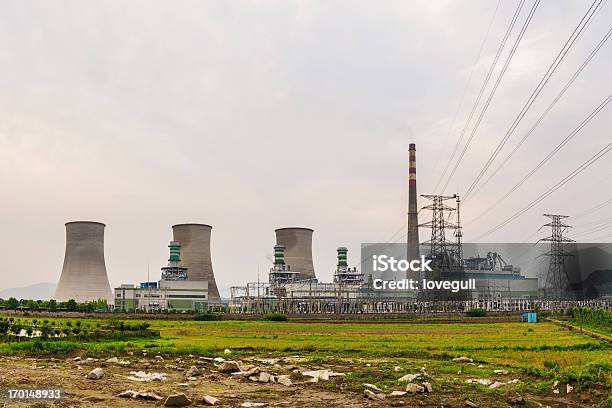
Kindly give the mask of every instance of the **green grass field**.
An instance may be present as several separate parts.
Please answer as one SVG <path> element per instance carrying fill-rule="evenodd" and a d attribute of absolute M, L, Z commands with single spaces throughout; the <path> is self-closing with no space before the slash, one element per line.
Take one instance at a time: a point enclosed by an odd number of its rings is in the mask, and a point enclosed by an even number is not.
<path fill-rule="evenodd" d="M 137 351 L 147 349 L 154 353 L 177 354 L 192 354 L 214 356 L 229 348 L 237 355 L 260 355 L 268 353 L 276 355 L 302 355 L 312 360 L 323 361 L 327 359 L 388 359 L 394 361 L 427 360 L 449 371 L 455 371 L 457 366 L 449 363 L 450 358 L 465 355 L 479 362 L 517 369 L 548 379 L 558 378 L 579 380 L 585 379 L 611 385 L 611 344 L 547 323 L 474 323 L 428 324 L 406 323 L 381 324 L 371 323 L 311 323 L 248 321 L 212 321 L 208 322 L 151 320 L 151 329 L 160 331 L 160 338 L 129 339 L 118 341 L 91 342 L 55 341 L 45 343 L 42 349 L 68 353 L 81 348 L 93 356 L 113 351 Z M 0 352 L 9 353 L 30 350 L 32 341 L 23 343 L 0 344 Z M 84 327 L 96 325 L 97 320 L 81 319 Z M 54 324 L 64 325 L 68 319 L 53 319 Z"/>

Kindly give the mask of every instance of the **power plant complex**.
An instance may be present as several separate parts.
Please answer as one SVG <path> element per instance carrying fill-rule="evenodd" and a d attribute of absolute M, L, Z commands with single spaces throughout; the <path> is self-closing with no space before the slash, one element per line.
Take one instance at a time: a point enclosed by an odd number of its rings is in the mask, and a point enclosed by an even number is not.
<path fill-rule="evenodd" d="M 173 224 L 168 264 L 161 268 L 160 280 L 147 280 L 138 284 L 122 284 L 111 292 L 104 259 L 104 224 L 90 221 L 66 222 L 66 249 L 63 268 L 55 295 L 56 300 L 86 301 L 104 299 L 118 311 L 205 311 L 212 305 L 227 305 L 232 313 L 402 313 L 429 310 L 466 310 L 477 307 L 492 310 L 526 310 L 534 307 L 534 302 L 541 302 L 539 307 L 546 307 L 546 302 L 571 299 L 571 285 L 586 293 L 593 290 L 578 287 L 574 278 L 566 270 L 564 242 L 572 242 L 555 229 L 552 236 L 543 240 L 551 242 L 555 258 L 551 258 L 551 267 L 542 272 L 538 266 L 525 264 L 523 269 L 507 261 L 508 255 L 519 259 L 532 249 L 507 246 L 512 244 L 463 244 L 459 196 L 421 195 L 429 204 L 420 209 L 431 213 L 430 221 L 419 223 L 420 210 L 417 203 L 416 146 L 410 143 L 408 154 L 408 200 L 406 242 L 362 244 L 359 264 L 350 267 L 347 247 L 339 246 L 336 250 L 337 261 L 331 282 L 319 282 L 313 260 L 313 229 L 304 227 L 284 227 L 275 230 L 274 258 L 266 282 L 259 281 L 231 287 L 229 303 L 221 298 L 213 270 L 211 251 L 211 225 L 196 223 Z M 381 274 L 371 262 L 381 256 L 410 263 L 417 262 L 428 267 L 406 269 L 398 273 L 386 270 Z M 567 225 L 557 221 L 565 216 L 548 215 L 555 222 L 546 224 L 558 229 Z M 456 291 L 443 287 L 445 281 L 465 282 Z M 419 228 L 430 230 L 430 240 L 423 242 L 419 241 Z M 597 289 L 612 298 L 612 282 Z M 606 254 L 602 263 L 588 267 L 596 268 L 610 264 Z"/>

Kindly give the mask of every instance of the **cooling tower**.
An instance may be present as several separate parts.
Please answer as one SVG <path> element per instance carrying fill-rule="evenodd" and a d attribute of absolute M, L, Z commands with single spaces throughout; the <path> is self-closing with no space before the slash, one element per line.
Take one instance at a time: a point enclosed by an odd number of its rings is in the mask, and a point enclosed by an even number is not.
<path fill-rule="evenodd" d="M 55 292 L 54 299 L 61 301 L 73 299 L 79 302 L 104 299 L 111 303 L 113 299 L 105 265 L 104 250 L 104 234 L 105 224 L 96 222 L 82 221 L 66 222 L 66 247 L 62 273 Z"/>
<path fill-rule="evenodd" d="M 298 279 L 305 279 L 316 278 L 313 265 L 312 252 L 312 238 L 313 230 L 308 228 L 292 227 L 287 228 L 280 228 L 275 230 L 276 234 L 276 244 L 281 245 L 285 247 L 285 264 L 289 266 L 290 270 L 294 272 L 299 272 Z"/>
<path fill-rule="evenodd" d="M 182 264 L 188 268 L 187 276 L 187 280 L 198 281 L 208 281 L 208 289 L 209 299 L 217 301 L 220 297 L 213 271 L 211 258 L 210 243 L 212 226 L 204 224 L 178 224 L 173 226 L 173 235 L 174 241 L 178 241 L 181 246 L 181 252 Z"/>

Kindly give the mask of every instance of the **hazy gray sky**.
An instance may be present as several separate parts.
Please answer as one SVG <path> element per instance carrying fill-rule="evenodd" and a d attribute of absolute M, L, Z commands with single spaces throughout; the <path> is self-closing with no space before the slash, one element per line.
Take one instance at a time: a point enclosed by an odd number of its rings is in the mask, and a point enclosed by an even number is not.
<path fill-rule="evenodd" d="M 154 277 L 167 260 L 172 223 L 201 222 L 213 225 L 213 266 L 221 289 L 257 279 L 258 268 L 265 279 L 277 226 L 305 226 L 314 228 L 315 269 L 323 281 L 332 279 L 337 245 L 348 245 L 350 264 L 358 263 L 360 242 L 385 242 L 404 224 L 407 192 L 407 146 L 417 142 L 419 193 L 431 193 L 460 131 L 517 3 L 502 1 L 464 103 L 450 134 L 450 126 L 497 2 L 493 1 L 180 1 L 15 1 L 0 3 L 0 184 L 2 191 L 3 288 L 59 279 L 63 258 L 65 221 L 86 219 L 106 222 L 106 259 L 111 285 L 145 279 L 148 263 Z M 510 124 L 592 1 L 543 0 L 447 193 L 463 193 Z M 473 218 L 516 182 L 612 92 L 612 44 L 606 45 L 507 167 L 463 209 L 464 221 Z M 465 240 L 477 236 L 529 202 L 610 141 L 611 107 L 606 109 L 515 194 L 482 221 L 465 229 Z M 488 237 L 487 241 L 521 241 L 544 223 L 543 212 L 577 213 L 612 197 L 612 156 L 604 159 L 506 228 Z M 512 148 L 611 26 L 612 7 L 608 4 L 597 14 L 508 144 Z M 579 221 L 609 217 L 611 206 Z M 532 3 L 528 0 L 519 20 L 520 26 Z"/>

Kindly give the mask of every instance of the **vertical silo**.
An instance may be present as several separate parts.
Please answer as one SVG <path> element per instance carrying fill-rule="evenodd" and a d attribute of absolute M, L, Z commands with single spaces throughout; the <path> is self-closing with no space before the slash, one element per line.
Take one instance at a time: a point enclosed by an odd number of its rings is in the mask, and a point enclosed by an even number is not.
<path fill-rule="evenodd" d="M 66 222 L 66 245 L 63 269 L 53 298 L 59 301 L 65 301 L 73 299 L 78 302 L 105 299 L 110 303 L 113 299 L 105 265 L 104 250 L 104 234 L 105 224 L 97 222 L 84 221 Z"/>
<path fill-rule="evenodd" d="M 211 234 L 212 226 L 204 224 L 190 223 L 173 225 L 173 240 L 179 242 L 181 247 L 182 264 L 188 269 L 187 276 L 187 280 L 196 281 L 208 281 L 208 293 L 211 300 L 220 299 L 220 297 L 213 271 L 210 246 Z"/>
<path fill-rule="evenodd" d="M 313 264 L 312 253 L 312 240 L 313 230 L 309 228 L 294 227 L 276 229 L 276 243 L 285 247 L 285 262 L 291 271 L 299 273 L 298 279 L 312 279 L 316 278 Z"/>

